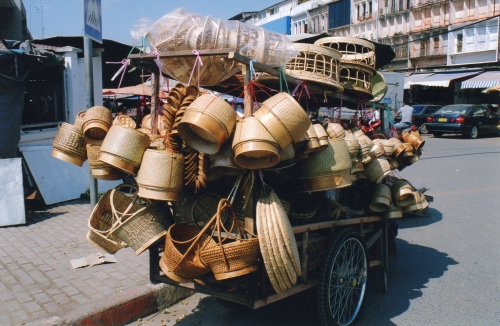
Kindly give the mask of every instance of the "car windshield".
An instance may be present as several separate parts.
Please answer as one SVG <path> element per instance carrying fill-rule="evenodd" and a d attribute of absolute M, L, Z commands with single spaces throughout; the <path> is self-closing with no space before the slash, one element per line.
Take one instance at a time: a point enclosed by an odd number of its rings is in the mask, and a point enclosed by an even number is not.
<path fill-rule="evenodd" d="M 436 110 L 436 114 L 459 114 L 465 114 L 469 108 L 470 107 L 456 106 L 447 106 L 443 107 L 437 111 Z"/>
<path fill-rule="evenodd" d="M 422 110 L 423 110 L 425 106 L 421 105 L 415 105 L 411 106 L 413 107 L 413 114 L 420 114 Z"/>

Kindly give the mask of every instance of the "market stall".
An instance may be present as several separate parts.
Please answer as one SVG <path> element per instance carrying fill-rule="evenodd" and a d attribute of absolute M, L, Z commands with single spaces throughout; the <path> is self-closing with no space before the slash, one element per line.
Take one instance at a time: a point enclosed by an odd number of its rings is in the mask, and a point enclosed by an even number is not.
<path fill-rule="evenodd" d="M 243 305 L 255 309 L 311 288 L 317 287 L 318 311 L 324 325 L 347 325 L 354 321 L 363 303 L 369 267 L 382 266 L 384 289 L 387 290 L 388 246 L 395 237 L 395 219 L 401 218 L 404 212 L 418 212 L 426 209 L 431 198 L 394 173 L 418 161 L 424 143 L 417 131 L 386 138 L 373 130 L 328 119 L 317 121 L 311 113 L 327 106 L 357 105 L 362 112 L 375 96 L 372 83 L 376 74 L 376 48 L 371 42 L 348 38 L 320 38 L 313 44 L 292 44 L 282 37 L 257 27 L 177 11 L 154 24 L 148 35 L 154 53 L 128 56 L 129 65 L 153 73 L 152 110 L 139 129 L 123 115 L 113 119 L 104 107 L 94 107 L 81 113 L 74 125 L 64 124 L 54 142 L 54 156 L 80 166 L 88 157 L 94 177 L 113 180 L 132 175 L 135 182 L 122 185 L 106 193 L 99 201 L 89 219 L 88 241 L 111 254 L 128 246 L 138 254 L 149 251 L 151 282 L 190 288 L 217 297 L 223 305 Z M 180 81 L 168 93 L 164 105 L 158 101 L 160 74 Z M 240 118 L 232 107 L 211 90 L 244 98 L 244 115 Z"/>

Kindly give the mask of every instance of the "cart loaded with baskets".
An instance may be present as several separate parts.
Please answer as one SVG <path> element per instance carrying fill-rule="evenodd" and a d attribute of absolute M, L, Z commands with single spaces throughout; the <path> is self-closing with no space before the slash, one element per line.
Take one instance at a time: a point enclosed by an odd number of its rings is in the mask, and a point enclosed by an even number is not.
<path fill-rule="evenodd" d="M 323 106 L 372 102 L 374 106 L 383 96 L 384 82 L 377 71 L 376 45 L 365 40 L 342 37 L 319 38 L 313 43 L 291 43 L 286 37 L 254 26 L 191 14 L 179 9 L 156 22 L 145 36 L 155 52 L 128 56 L 129 65 L 154 73 L 153 111 L 142 120 L 141 129 L 127 116 L 112 117 L 106 108 L 98 106 L 80 112 L 74 124 L 63 123 L 53 143 L 55 157 L 80 166 L 87 158 L 94 178 L 117 181 L 127 175 L 133 176 L 133 182 L 123 184 L 105 193 L 94 208 L 89 219 L 87 241 L 110 254 L 128 246 L 138 254 L 149 250 L 151 283 L 160 282 L 193 289 L 216 297 L 223 303 L 239 304 L 255 309 L 317 286 L 318 308 L 324 325 L 350 324 L 356 317 L 363 301 L 369 267 L 382 265 L 384 290 L 387 290 L 388 248 L 395 236 L 394 221 L 406 212 L 425 211 L 431 198 L 407 180 L 398 177 L 396 171 L 415 163 L 422 154 L 423 140 L 414 132 L 387 139 L 348 126 L 340 120 L 312 121 L 309 114 Z M 221 93 L 244 97 L 244 116 L 238 115 L 232 105 L 220 97 Z M 179 81 L 169 90 L 165 101 L 159 100 L 160 74 Z"/>

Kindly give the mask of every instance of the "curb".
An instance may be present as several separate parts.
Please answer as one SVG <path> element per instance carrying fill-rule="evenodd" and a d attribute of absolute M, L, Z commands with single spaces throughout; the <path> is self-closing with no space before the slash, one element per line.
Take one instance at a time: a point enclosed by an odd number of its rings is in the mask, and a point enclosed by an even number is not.
<path fill-rule="evenodd" d="M 62 316 L 55 316 L 42 320 L 35 321 L 25 324 L 25 326 L 98 326 L 102 325 L 115 326 L 122 326 L 143 317 L 170 306 L 179 301 L 193 294 L 192 290 L 165 284 L 151 284 L 138 287 L 115 294 L 103 300 L 82 305 L 76 308 Z"/>

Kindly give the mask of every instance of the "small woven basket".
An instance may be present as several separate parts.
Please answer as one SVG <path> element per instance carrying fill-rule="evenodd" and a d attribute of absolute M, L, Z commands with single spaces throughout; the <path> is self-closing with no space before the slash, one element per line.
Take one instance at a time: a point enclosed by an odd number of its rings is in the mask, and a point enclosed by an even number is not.
<path fill-rule="evenodd" d="M 255 236 L 250 238 L 241 226 L 239 221 L 229 201 L 225 199 L 221 199 L 219 203 L 217 212 L 207 225 L 212 225 L 212 235 L 217 238 L 217 244 L 207 244 L 200 249 L 200 258 L 203 263 L 209 266 L 217 280 L 222 280 L 248 274 L 258 269 L 259 239 Z M 228 208 L 230 209 L 233 221 L 232 227 L 228 231 L 224 226 L 222 219 L 223 211 Z M 237 235 L 233 235 L 232 230 L 237 229 Z"/>
<path fill-rule="evenodd" d="M 55 137 L 52 145 L 53 147 L 52 156 L 63 161 L 74 164 L 81 167 L 87 158 L 86 143 L 80 130 L 80 129 L 70 124 L 63 122 L 60 127 Z"/>
<path fill-rule="evenodd" d="M 129 116 L 120 114 L 116 116 L 112 123 L 112 125 L 117 125 L 123 127 L 132 129 L 136 129 L 136 122 L 130 117 Z"/>
<path fill-rule="evenodd" d="M 94 106 L 87 110 L 83 118 L 82 131 L 84 137 L 86 142 L 95 145 L 100 145 L 103 141 L 111 126 L 113 118 L 110 110 L 103 106 Z"/>
<path fill-rule="evenodd" d="M 128 245 L 112 234 L 112 232 L 119 218 L 116 214 L 120 214 L 123 221 L 131 216 L 130 212 L 135 212 L 143 208 L 139 201 L 135 201 L 135 197 L 126 195 L 118 190 L 126 186 L 132 189 L 136 190 L 135 186 L 122 184 L 106 192 L 101 198 L 94 208 L 90 216 L 88 223 L 89 231 L 87 235 L 87 240 L 96 247 L 109 253 L 113 254 L 120 249 Z"/>
<path fill-rule="evenodd" d="M 165 244 L 164 253 L 160 261 L 160 267 L 167 277 L 177 282 L 189 282 L 202 275 L 210 272 L 210 268 L 202 263 L 199 256 L 199 251 L 202 246 L 209 245 L 215 245 L 215 241 L 209 236 L 195 227 L 184 224 L 175 223 L 168 229 Z"/>
<path fill-rule="evenodd" d="M 93 177 L 98 179 L 105 180 L 117 180 L 121 179 L 126 175 L 121 170 L 116 169 L 112 166 L 99 160 L 100 152 L 100 145 L 95 145 L 87 144 L 87 154 L 89 166 Z"/>
<path fill-rule="evenodd" d="M 145 207 L 139 210 L 123 222 L 119 221 L 119 226 L 112 231 L 112 234 L 125 243 L 135 251 L 136 255 L 138 255 L 165 236 L 167 232 L 165 227 L 168 226 L 169 217 L 171 217 L 168 206 L 161 202 L 156 202 Z"/>

